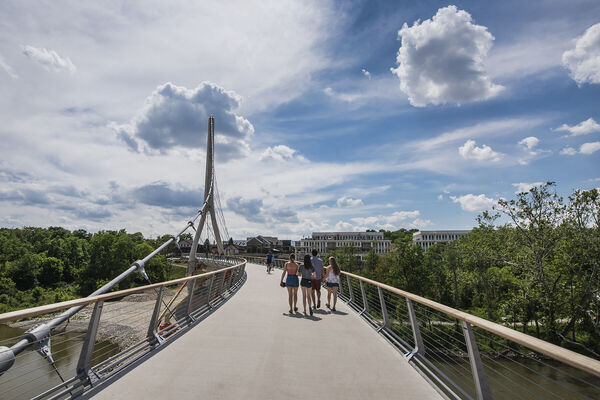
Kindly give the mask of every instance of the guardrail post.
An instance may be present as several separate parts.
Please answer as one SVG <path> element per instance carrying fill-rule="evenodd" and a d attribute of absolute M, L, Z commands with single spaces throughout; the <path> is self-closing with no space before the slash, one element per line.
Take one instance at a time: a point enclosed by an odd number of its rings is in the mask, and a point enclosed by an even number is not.
<path fill-rule="evenodd" d="M 407 359 L 410 360 L 415 354 L 422 355 L 425 353 L 425 349 L 420 332 L 419 326 L 414 309 L 413 305 L 410 299 L 406 298 L 407 306 L 413 334 L 415 345 L 415 347 L 412 352 L 407 355 Z"/>
<path fill-rule="evenodd" d="M 193 321 L 196 320 L 192 317 L 191 312 L 191 307 L 194 291 L 197 278 L 189 281 L 189 292 L 187 301 L 186 310 L 187 317 Z"/>
<path fill-rule="evenodd" d="M 224 288 L 225 284 L 225 280 L 226 276 L 225 272 L 221 272 L 222 275 L 221 282 L 219 286 L 219 295 L 222 299 L 223 298 L 225 297 L 223 295 L 225 290 Z"/>
<path fill-rule="evenodd" d="M 212 301 L 212 291 L 213 283 L 215 279 L 215 275 L 212 275 L 209 282 L 207 294 L 207 304 L 209 308 L 213 308 L 211 301 Z"/>
<path fill-rule="evenodd" d="M 383 320 L 383 325 L 377 330 L 379 331 L 383 329 L 389 329 L 390 325 L 389 317 L 387 312 L 387 308 L 385 300 L 382 289 L 379 286 L 377 287 L 378 291 L 379 299 L 382 312 Z"/>
<path fill-rule="evenodd" d="M 147 336 L 150 337 L 154 337 L 155 341 L 152 345 L 159 344 L 163 340 L 157 333 L 156 329 L 159 323 L 158 319 L 160 314 L 162 298 L 163 294 L 164 288 L 165 287 L 161 286 L 159 291 L 157 297 L 154 309 L 148 329 Z"/>
<path fill-rule="evenodd" d="M 369 314 L 369 308 L 368 301 L 365 290 L 364 286 L 364 282 L 361 280 L 359 280 L 361 293 L 362 298 L 363 302 L 363 310 L 358 314 L 360 315 L 364 313 Z"/>
<path fill-rule="evenodd" d="M 103 301 L 98 301 L 95 305 L 91 316 L 88 328 L 81 351 L 77 366 L 77 374 L 82 378 L 88 378 L 92 384 L 98 378 L 94 375 L 90 373 L 91 367 L 91 361 L 96 337 L 103 305 Z"/>
<path fill-rule="evenodd" d="M 354 295 L 349 275 L 346 275 L 348 287 L 349 294 L 349 298 L 348 303 L 351 303 L 355 301 Z"/>
<path fill-rule="evenodd" d="M 477 397 L 478 400 L 492 400 L 493 398 L 483 366 L 477 344 L 471 325 L 465 321 L 461 321 L 470 361 Z"/>

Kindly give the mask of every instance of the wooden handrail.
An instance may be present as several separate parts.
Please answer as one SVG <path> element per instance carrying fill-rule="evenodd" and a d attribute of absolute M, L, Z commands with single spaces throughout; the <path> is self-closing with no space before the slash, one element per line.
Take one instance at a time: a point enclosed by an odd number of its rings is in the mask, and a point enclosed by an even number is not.
<path fill-rule="evenodd" d="M 205 273 L 177 279 L 143 286 L 95 296 L 72 300 L 15 311 L 0 314 L 0 323 L 2 323 L 40 315 L 65 309 L 75 306 L 85 305 L 102 300 L 106 300 L 124 296 L 137 293 L 145 290 L 182 283 L 194 279 L 211 276 L 228 270 L 236 268 L 247 262 L 244 258 L 241 262 L 233 266 Z"/>
<path fill-rule="evenodd" d="M 594 375 L 600 377 L 600 361 L 594 359 L 550 343 L 487 320 L 455 309 L 425 298 L 361 276 L 350 273 L 345 271 L 341 271 L 343 274 L 381 288 L 431 308 L 458 319 L 463 320 L 471 324 L 503 338 L 510 340 L 566 364 Z"/>

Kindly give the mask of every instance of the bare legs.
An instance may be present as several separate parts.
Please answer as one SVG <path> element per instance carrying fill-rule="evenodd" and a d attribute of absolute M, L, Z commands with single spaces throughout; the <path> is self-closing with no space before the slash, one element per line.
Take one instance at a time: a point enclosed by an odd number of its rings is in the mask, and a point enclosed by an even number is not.
<path fill-rule="evenodd" d="M 311 313 L 312 315 L 311 304 L 311 298 L 310 294 L 311 288 L 309 288 L 302 286 L 303 302 L 304 313 L 308 312 L 306 310 L 307 300 L 308 302 L 308 306 Z"/>
<path fill-rule="evenodd" d="M 334 287 L 336 286 L 332 287 L 333 291 L 333 305 L 332 310 L 335 311 L 335 309 L 337 301 L 337 297 L 338 287 Z"/>
<path fill-rule="evenodd" d="M 316 306 L 318 303 L 320 307 L 320 302 L 321 292 L 320 290 L 312 289 L 311 288 L 311 292 L 312 304 Z M 316 294 L 317 301 L 315 301 L 315 292 Z"/>
<path fill-rule="evenodd" d="M 294 287 L 288 287 L 288 300 L 290 308 L 289 313 L 290 311 L 290 315 L 297 307 L 297 296 L 298 288 Z"/>
<path fill-rule="evenodd" d="M 292 313 L 293 309 L 293 302 L 294 288 L 290 287 L 288 287 L 288 300 L 290 308 L 289 312 Z"/>
<path fill-rule="evenodd" d="M 293 295 L 294 311 L 297 310 L 297 303 L 298 293 L 298 289 L 299 288 L 295 287 L 293 289 Z"/>
<path fill-rule="evenodd" d="M 335 309 L 337 301 L 337 296 L 338 288 L 339 287 L 336 286 L 332 287 L 328 287 L 327 290 L 328 290 L 327 297 L 327 306 L 329 307 L 331 306 L 332 311 L 336 311 Z M 333 305 L 331 302 L 331 296 L 333 293 Z"/>

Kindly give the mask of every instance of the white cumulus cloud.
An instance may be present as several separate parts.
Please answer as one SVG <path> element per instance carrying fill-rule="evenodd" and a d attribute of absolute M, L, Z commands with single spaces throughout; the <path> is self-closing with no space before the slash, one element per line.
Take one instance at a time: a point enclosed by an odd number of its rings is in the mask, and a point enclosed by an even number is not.
<path fill-rule="evenodd" d="M 528 192 L 531 188 L 542 185 L 545 182 L 539 182 L 527 183 L 521 182 L 519 183 L 514 183 L 512 184 L 516 189 L 515 193 L 517 194 L 519 193 Z"/>
<path fill-rule="evenodd" d="M 236 113 L 242 98 L 235 93 L 210 82 L 203 82 L 197 87 L 193 89 L 177 86 L 169 82 L 160 86 L 148 97 L 142 110 L 128 124 L 118 125 L 113 123 L 112 127 L 120 138 L 134 151 L 149 149 L 163 153 L 172 148 L 179 147 L 188 147 L 205 148 L 207 126 L 209 115 L 215 116 L 215 153 L 226 159 L 234 158 L 246 152 L 248 148 L 247 140 L 255 132 L 252 124 L 246 119 Z"/>
<path fill-rule="evenodd" d="M 355 207 L 363 205 L 363 203 L 362 199 L 354 199 L 350 197 L 344 196 L 337 200 L 337 206 L 341 208 L 351 207 Z"/>
<path fill-rule="evenodd" d="M 364 75 L 369 79 L 371 79 L 371 73 L 367 70 L 363 68 L 361 71 L 362 71 L 363 75 Z"/>
<path fill-rule="evenodd" d="M 496 203 L 496 200 L 487 197 L 483 194 L 477 195 L 471 194 L 467 194 L 459 197 L 454 196 L 450 196 L 450 197 L 454 203 L 459 203 L 462 209 L 466 211 L 475 212 L 479 212 L 491 209 Z"/>
<path fill-rule="evenodd" d="M 423 107 L 429 104 L 462 103 L 488 99 L 495 96 L 503 90 L 502 86 L 494 84 L 489 77 L 484 67 L 484 61 L 492 45 L 494 38 L 485 26 L 473 24 L 471 14 L 452 5 L 438 10 L 435 16 L 422 22 L 417 21 L 410 27 L 405 23 L 399 33 L 402 43 L 397 55 L 397 68 L 391 68 L 392 72 L 400 79 L 400 89 L 407 94 L 412 105 L 418 107 Z"/>
<path fill-rule="evenodd" d="M 561 156 L 562 155 L 567 155 L 572 156 L 577 154 L 577 150 L 571 147 L 568 146 L 564 148 L 560 151 Z"/>
<path fill-rule="evenodd" d="M 587 29 L 585 33 L 576 40 L 574 48 L 563 53 L 562 60 L 563 65 L 569 70 L 571 78 L 579 85 L 586 83 L 595 84 L 600 83 L 600 22 Z"/>
<path fill-rule="evenodd" d="M 461 156 L 466 159 L 471 159 L 479 161 L 488 161 L 497 162 L 501 160 L 504 154 L 493 151 L 491 147 L 486 145 L 482 145 L 481 147 L 477 147 L 475 140 L 467 140 L 464 145 L 459 147 L 458 151 Z"/>
<path fill-rule="evenodd" d="M 565 131 L 570 133 L 570 136 L 575 136 L 586 135 L 591 133 L 600 132 L 600 124 L 596 122 L 592 117 L 576 125 L 571 126 L 564 124 L 554 130 L 557 131 Z"/>
<path fill-rule="evenodd" d="M 65 71 L 72 73 L 76 72 L 76 67 L 68 57 L 62 57 L 55 51 L 27 45 L 23 47 L 23 54 L 32 60 L 42 65 L 47 70 L 56 72 Z"/>
<path fill-rule="evenodd" d="M 278 146 L 269 147 L 263 151 L 260 157 L 261 162 L 262 161 L 272 160 L 277 161 L 285 161 L 295 159 L 301 160 L 305 160 L 304 156 L 298 155 L 296 150 L 289 147 L 285 145 L 276 145 Z"/>
<path fill-rule="evenodd" d="M 535 137 L 532 136 L 525 138 L 517 143 L 525 147 L 530 150 L 537 146 L 538 142 L 539 144 L 539 139 Z"/>
<path fill-rule="evenodd" d="M 585 143 L 581 145 L 580 149 L 580 153 L 583 154 L 588 155 L 600 150 L 600 142 L 591 142 L 589 143 Z"/>

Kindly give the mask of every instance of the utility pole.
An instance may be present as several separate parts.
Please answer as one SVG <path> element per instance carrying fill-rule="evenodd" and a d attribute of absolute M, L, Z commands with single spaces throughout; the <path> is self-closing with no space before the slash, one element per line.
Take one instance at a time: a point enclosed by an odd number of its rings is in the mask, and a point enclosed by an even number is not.
<path fill-rule="evenodd" d="M 198 243 L 206 220 L 207 214 L 210 213 L 210 217 L 219 252 L 219 254 L 224 254 L 224 250 L 217 222 L 214 205 L 214 121 L 214 117 L 210 115 L 208 123 L 207 150 L 204 195 L 204 204 L 200 221 L 196 230 L 188 261 L 187 275 L 192 275 L 195 269 L 197 261 L 196 255 Z"/>

